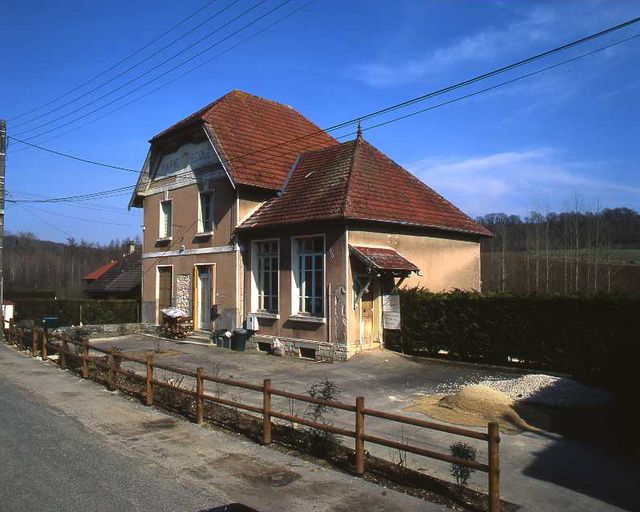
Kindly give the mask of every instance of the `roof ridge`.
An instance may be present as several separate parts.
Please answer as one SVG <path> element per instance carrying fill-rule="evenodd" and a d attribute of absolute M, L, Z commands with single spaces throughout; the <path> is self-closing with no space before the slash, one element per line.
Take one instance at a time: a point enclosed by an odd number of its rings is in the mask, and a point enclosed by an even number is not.
<path fill-rule="evenodd" d="M 439 193 L 425 183 L 412 173 L 403 167 L 377 148 L 368 142 L 364 141 L 370 148 L 385 159 L 395 167 L 401 171 L 406 175 L 422 189 L 427 189 L 429 192 L 434 194 L 439 200 L 479 226 L 482 227 L 479 223 Z"/>
<path fill-rule="evenodd" d="M 354 146 L 348 174 L 347 182 L 345 186 L 345 190 L 341 214 L 343 218 L 346 217 L 348 204 L 349 204 L 349 195 L 351 188 L 353 173 L 356 162 L 357 153 L 363 139 L 361 135 L 355 138 L 352 142 Z"/>

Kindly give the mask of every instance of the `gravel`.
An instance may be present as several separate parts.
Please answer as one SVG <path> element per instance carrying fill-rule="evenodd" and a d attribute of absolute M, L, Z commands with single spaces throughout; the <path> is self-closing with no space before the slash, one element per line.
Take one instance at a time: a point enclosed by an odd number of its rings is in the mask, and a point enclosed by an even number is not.
<path fill-rule="evenodd" d="M 515 401 L 524 402 L 556 407 L 591 407 L 603 405 L 612 400 L 612 396 L 607 392 L 581 384 L 572 379 L 541 374 L 532 374 L 512 379 L 484 380 L 477 383 L 503 392 Z"/>

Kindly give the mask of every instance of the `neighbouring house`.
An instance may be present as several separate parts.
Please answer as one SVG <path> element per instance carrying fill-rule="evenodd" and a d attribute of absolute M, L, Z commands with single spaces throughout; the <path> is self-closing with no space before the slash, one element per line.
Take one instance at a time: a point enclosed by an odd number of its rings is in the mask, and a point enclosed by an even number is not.
<path fill-rule="evenodd" d="M 111 261 L 83 277 L 84 284 L 83 291 L 86 297 L 92 299 L 140 299 L 142 278 L 141 263 L 141 251 L 135 249 L 135 244 L 131 242 L 128 248 L 128 252 L 119 259 Z"/>
<path fill-rule="evenodd" d="M 152 138 L 148 154 L 129 206 L 144 208 L 142 321 L 159 324 L 162 309 L 172 304 L 192 314 L 196 328 L 203 331 L 259 325 L 251 342 L 265 348 L 275 344 L 304 357 L 345 359 L 357 352 L 381 346 L 384 328 L 397 328 L 400 310 L 395 290 L 400 286 L 423 286 L 433 290 L 480 289 L 480 240 L 492 234 L 358 135 L 355 139 L 341 144 L 291 107 L 236 90 L 224 96 Z"/>

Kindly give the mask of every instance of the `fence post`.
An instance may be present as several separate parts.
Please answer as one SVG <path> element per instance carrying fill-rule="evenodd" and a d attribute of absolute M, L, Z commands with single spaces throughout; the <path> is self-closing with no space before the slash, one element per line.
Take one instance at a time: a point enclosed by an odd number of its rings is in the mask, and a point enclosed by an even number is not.
<path fill-rule="evenodd" d="M 87 338 L 83 338 L 82 341 L 82 378 L 86 380 L 89 376 L 89 343 Z"/>
<path fill-rule="evenodd" d="M 115 350 L 112 346 L 108 355 L 108 387 L 111 391 L 116 389 L 116 374 L 115 369 L 116 365 L 115 356 Z"/>
<path fill-rule="evenodd" d="M 153 406 L 153 354 L 147 354 L 146 359 L 146 406 Z"/>
<path fill-rule="evenodd" d="M 46 332 L 44 328 L 40 330 L 41 347 L 41 352 L 43 362 L 48 360 L 47 349 L 47 343 Z"/>
<path fill-rule="evenodd" d="M 271 409 L 271 379 L 264 379 L 263 384 L 263 444 L 267 445 L 271 444 L 272 440 Z"/>
<path fill-rule="evenodd" d="M 357 476 L 363 476 L 365 471 L 365 453 L 364 446 L 365 414 L 364 416 L 365 401 L 364 397 L 360 396 L 356 398 L 356 414 L 355 437 L 355 454 L 356 460 L 355 469 Z"/>
<path fill-rule="evenodd" d="M 489 512 L 500 512 L 501 507 L 500 502 L 500 479 L 499 448 L 500 439 L 499 430 L 499 424 L 495 422 L 488 423 L 488 460 L 489 470 L 488 474 L 489 484 Z"/>
<path fill-rule="evenodd" d="M 204 403 L 203 396 L 204 390 L 203 373 L 204 371 L 202 367 L 198 367 L 196 371 L 196 390 L 197 394 L 196 405 L 196 424 L 202 424 L 204 420 Z"/>
<path fill-rule="evenodd" d="M 67 369 L 66 368 L 66 352 L 68 349 L 67 337 L 67 333 L 63 333 L 61 339 L 61 349 L 59 354 L 60 364 L 60 368 L 63 370 Z"/>
<path fill-rule="evenodd" d="M 32 342 L 31 353 L 32 357 L 36 357 L 38 352 L 38 328 L 34 326 L 32 330 Z"/>

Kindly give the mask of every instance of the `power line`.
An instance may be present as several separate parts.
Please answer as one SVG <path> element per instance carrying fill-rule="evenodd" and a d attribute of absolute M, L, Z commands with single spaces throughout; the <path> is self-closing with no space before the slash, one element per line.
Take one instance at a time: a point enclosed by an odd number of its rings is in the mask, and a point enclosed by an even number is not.
<path fill-rule="evenodd" d="M 12 136 L 8 136 L 8 138 L 15 141 L 41 150 L 47 152 L 82 162 L 113 169 L 136 173 L 139 174 L 139 171 L 134 169 L 92 160 L 65 153 L 28 142 L 17 138 Z"/>
<path fill-rule="evenodd" d="M 566 64 L 640 37 L 640 33 L 558 63 L 504 82 L 474 93 L 450 100 L 441 104 L 382 123 L 373 127 L 378 127 L 436 108 L 477 95 L 514 82 Z M 223 164 L 275 148 L 284 146 L 292 142 L 311 137 L 320 133 L 334 131 L 364 119 L 370 119 L 397 109 L 397 105 L 407 106 L 418 102 L 407 99 L 407 101 L 361 116 L 352 120 L 339 123 L 323 130 L 318 130 L 306 135 L 291 139 L 282 143 L 272 145 L 229 159 L 224 159 Z M 97 197 L 110 195 L 116 193 L 121 193 L 125 190 L 133 190 L 136 186 L 129 186 L 86 194 L 39 201 L 36 202 L 50 202 L 84 200 Z M 420 96 L 420 101 L 448 92 L 458 87 L 451 86 Z M 478 75 L 486 77 L 494 76 L 496 71 Z M 475 83 L 477 79 L 470 79 L 460 83 Z M 284 153 L 270 157 L 283 156 L 290 153 Z M 600 32 L 600 34 L 609 33 L 610 29 Z M 592 35 L 581 40 L 593 39 Z M 179 173 L 175 176 L 185 175 L 189 173 Z M 500 69 L 512 68 L 513 65 Z M 543 54 L 548 55 L 549 51 Z M 627 26 L 629 22 L 623 25 Z M 530 62 L 531 58 L 526 60 Z"/>
<path fill-rule="evenodd" d="M 72 235 L 63 229 L 43 218 L 37 214 L 32 210 L 32 207 L 28 207 L 25 205 L 17 203 L 14 203 L 28 213 L 40 221 L 46 224 L 54 229 L 63 233 L 69 238 L 74 238 Z"/>
<path fill-rule="evenodd" d="M 30 138 L 35 138 L 73 123 L 114 103 L 164 76 L 169 73 L 183 66 L 196 58 L 209 51 L 238 33 L 246 29 L 291 1 L 292 0 L 286 0 L 278 5 L 224 38 L 209 46 L 175 66 L 128 92 L 103 105 L 68 122 L 33 136 Z M 33 127 L 29 128 L 18 133 L 20 135 L 40 129 L 49 125 L 61 119 L 72 115 L 126 87 L 136 81 L 154 71 L 185 52 L 196 44 L 201 41 L 198 41 L 165 60 L 108 92 L 80 106 L 73 110 L 62 115 L 57 118 Z M 207 38 L 225 28 L 263 4 L 267 0 L 259 0 L 256 4 L 241 13 L 206 36 Z"/>
<path fill-rule="evenodd" d="M 99 211 L 105 211 L 111 214 L 116 214 L 134 217 L 139 217 L 139 212 L 133 212 L 125 210 L 124 208 L 97 204 L 95 202 L 91 204 L 74 203 L 72 208 L 81 208 Z M 47 198 L 52 199 L 55 197 L 21 191 L 13 189 L 10 195 L 14 198 L 14 202 L 25 202 L 24 198 L 16 197 L 16 193 L 22 195 L 33 198 Z M 49 203 L 53 206 L 60 206 L 67 207 L 71 206 L 71 203 L 66 203 Z M 29 199 L 25 200 L 29 203 Z M 6 194 L 9 194 L 8 190 Z"/>
<path fill-rule="evenodd" d="M 291 17 L 319 0 L 311 0 L 306 3 L 274 21 L 257 31 L 206 60 L 199 63 L 193 67 L 155 88 L 150 90 L 123 104 L 103 114 L 62 133 L 54 135 L 41 142 L 43 143 L 48 142 L 69 134 L 104 118 L 123 109 L 132 104 L 183 78 L 241 45 L 251 40 L 265 32 L 269 29 Z M 30 148 L 26 147 L 21 150 L 14 151 L 13 154 L 19 153 Z"/>
<path fill-rule="evenodd" d="M 48 116 L 86 97 L 132 71 L 162 52 L 210 21 L 214 18 L 228 10 L 241 0 L 232 0 L 228 5 L 197 25 L 181 36 L 173 40 L 140 61 L 134 64 L 93 88 L 57 107 L 31 119 L 22 122 L 14 126 L 14 128 L 28 124 L 39 118 Z M 172 60 L 181 54 L 187 51 L 209 37 L 213 35 L 222 28 L 218 28 L 164 61 L 133 79 L 135 81 L 148 73 Z M 75 110 L 59 117 L 66 117 L 85 107 L 83 106 Z M 110 92 L 88 103 L 91 104 L 96 101 L 113 93 L 114 91 Z M 115 89 L 116 91 L 132 82 L 128 82 Z M 24 130 L 24 134 L 30 130 Z"/>
<path fill-rule="evenodd" d="M 29 206 L 30 209 L 38 211 L 45 213 L 49 215 L 56 215 L 62 217 L 67 218 L 78 221 L 85 222 L 118 226 L 131 227 L 140 227 L 140 224 L 132 224 L 104 221 L 93 219 L 84 218 L 75 216 L 68 215 L 61 213 L 43 209 L 32 206 Z M 17 204 L 16 200 L 9 200 L 8 198 L 7 202 L 13 204 Z"/>
<path fill-rule="evenodd" d="M 201 12 L 207 8 L 217 0 L 210 0 L 203 6 L 161 34 L 138 49 L 128 55 L 116 63 L 89 79 L 74 88 L 51 100 L 33 109 L 17 115 L 8 120 L 11 121 L 25 116 L 35 112 L 73 93 L 104 75 L 143 51 Z"/>

